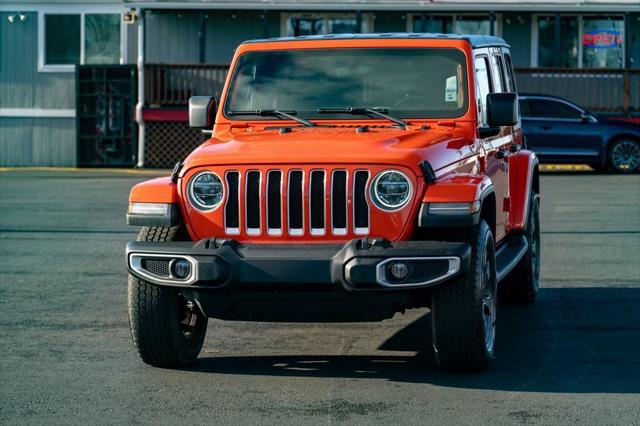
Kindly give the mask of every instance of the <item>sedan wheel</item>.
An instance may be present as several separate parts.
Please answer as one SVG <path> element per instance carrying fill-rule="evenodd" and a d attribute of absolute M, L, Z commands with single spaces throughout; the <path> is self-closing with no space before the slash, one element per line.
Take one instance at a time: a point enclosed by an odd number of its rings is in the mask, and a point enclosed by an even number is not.
<path fill-rule="evenodd" d="M 612 146 L 610 152 L 610 164 L 613 171 L 620 173 L 630 173 L 634 172 L 640 168 L 640 144 L 636 141 L 628 139 L 623 139 L 615 142 Z"/>

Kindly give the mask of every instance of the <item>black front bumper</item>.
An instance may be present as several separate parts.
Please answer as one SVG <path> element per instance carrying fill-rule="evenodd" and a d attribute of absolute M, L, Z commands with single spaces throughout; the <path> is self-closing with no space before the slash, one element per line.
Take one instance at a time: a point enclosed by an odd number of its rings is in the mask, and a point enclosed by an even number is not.
<path fill-rule="evenodd" d="M 126 251 L 129 270 L 134 276 L 157 285 L 175 287 L 191 290 L 268 290 L 272 288 L 282 288 L 301 291 L 393 291 L 426 288 L 440 283 L 465 272 L 468 268 L 471 250 L 469 244 L 431 241 L 412 241 L 392 242 L 382 239 L 369 238 L 355 239 L 343 244 L 242 244 L 230 239 L 224 240 L 212 238 L 195 242 L 173 242 L 169 243 L 137 242 L 128 242 Z M 171 264 L 177 259 L 187 260 L 191 266 L 191 275 L 181 280 L 171 276 Z M 404 263 L 408 271 L 408 276 L 402 279 L 394 278 L 389 268 L 396 262 Z"/>

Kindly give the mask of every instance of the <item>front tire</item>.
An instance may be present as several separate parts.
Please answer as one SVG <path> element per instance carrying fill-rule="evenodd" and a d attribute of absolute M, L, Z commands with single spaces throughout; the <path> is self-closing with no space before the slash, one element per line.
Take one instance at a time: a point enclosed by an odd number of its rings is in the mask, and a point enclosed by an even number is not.
<path fill-rule="evenodd" d="M 441 368 L 451 371 L 482 371 L 487 369 L 494 352 L 497 299 L 497 288 L 494 239 L 491 230 L 485 221 L 481 221 L 471 232 L 470 241 L 472 248 L 470 267 L 466 273 L 453 281 L 435 288 L 432 295 L 432 326 L 433 344 L 438 364 Z"/>
<path fill-rule="evenodd" d="M 629 139 L 619 139 L 612 143 L 609 150 L 608 163 L 612 171 L 616 173 L 634 173 L 640 169 L 640 141 Z"/>
<path fill-rule="evenodd" d="M 128 304 L 130 328 L 133 340 L 140 357 L 146 364 L 161 367 L 184 366 L 195 360 L 200 352 L 206 334 L 207 319 L 193 303 L 189 301 L 176 289 L 160 287 L 138 279 L 130 275 L 128 281 Z M 143 227 L 138 236 L 138 241 L 164 242 L 186 240 L 187 236 L 182 227 Z"/>

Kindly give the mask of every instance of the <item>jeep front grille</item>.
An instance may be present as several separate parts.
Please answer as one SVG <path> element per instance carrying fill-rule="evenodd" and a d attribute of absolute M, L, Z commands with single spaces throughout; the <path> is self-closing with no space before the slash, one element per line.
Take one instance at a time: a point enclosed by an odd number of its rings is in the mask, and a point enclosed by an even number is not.
<path fill-rule="evenodd" d="M 293 168 L 288 170 L 277 169 L 238 171 L 232 170 L 225 173 L 227 196 L 224 208 L 224 227 L 227 235 L 238 235 L 242 229 L 250 236 L 258 236 L 265 232 L 272 236 L 288 235 L 293 236 L 321 236 L 326 234 L 339 235 L 347 235 L 350 228 L 354 234 L 365 235 L 369 234 L 369 207 L 366 194 L 370 174 L 369 170 L 319 169 L 305 170 Z"/>

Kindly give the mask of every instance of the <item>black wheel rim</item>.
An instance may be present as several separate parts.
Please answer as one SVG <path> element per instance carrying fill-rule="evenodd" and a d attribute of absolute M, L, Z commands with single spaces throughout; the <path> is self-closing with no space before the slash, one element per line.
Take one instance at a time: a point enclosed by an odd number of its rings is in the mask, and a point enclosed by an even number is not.
<path fill-rule="evenodd" d="M 482 282 L 482 302 L 483 323 L 485 343 L 485 348 L 489 354 L 493 354 L 495 342 L 496 308 L 497 308 L 496 287 L 495 278 L 492 272 L 490 254 L 488 248 L 485 248 L 482 261 L 482 272 L 481 276 Z"/>
<path fill-rule="evenodd" d="M 615 144 L 611 152 L 612 165 L 618 170 L 630 172 L 634 171 L 640 167 L 640 144 L 630 140 L 624 140 Z"/>

